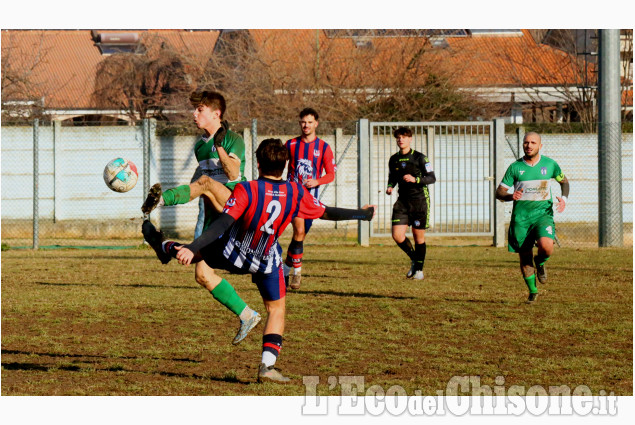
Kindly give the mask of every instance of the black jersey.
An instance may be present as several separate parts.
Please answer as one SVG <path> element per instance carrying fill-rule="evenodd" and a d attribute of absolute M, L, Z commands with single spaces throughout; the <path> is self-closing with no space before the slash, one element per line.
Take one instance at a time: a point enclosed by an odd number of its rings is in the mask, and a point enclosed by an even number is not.
<path fill-rule="evenodd" d="M 399 197 L 414 197 L 427 196 L 428 191 L 423 189 L 428 185 L 435 182 L 436 180 L 431 164 L 425 155 L 413 149 L 408 153 L 404 155 L 399 152 L 391 156 L 389 160 L 389 168 L 388 187 L 395 187 L 399 184 Z M 403 177 L 408 174 L 416 178 L 416 182 L 411 183 L 403 181 Z"/>

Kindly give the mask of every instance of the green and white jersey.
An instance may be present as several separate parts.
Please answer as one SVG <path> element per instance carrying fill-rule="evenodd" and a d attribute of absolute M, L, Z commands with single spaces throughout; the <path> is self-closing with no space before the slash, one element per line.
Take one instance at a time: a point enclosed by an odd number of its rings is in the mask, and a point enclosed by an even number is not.
<path fill-rule="evenodd" d="M 513 188 L 513 191 L 523 188 L 522 199 L 514 201 L 512 213 L 512 221 L 530 221 L 542 215 L 548 215 L 553 217 L 553 206 L 552 195 L 550 187 L 550 179 L 553 178 L 560 182 L 565 178 L 559 166 L 554 160 L 545 156 L 541 156 L 536 164 L 532 166 L 527 163 L 522 157 L 509 166 L 500 184 L 500 185 L 508 189 Z"/>
<path fill-rule="evenodd" d="M 232 191 L 236 183 L 247 180 L 244 176 L 245 156 L 245 146 L 244 141 L 241 136 L 229 129 L 221 145 L 230 156 L 240 160 L 240 172 L 237 179 L 230 181 L 228 177 L 223 170 L 216 147 L 214 145 L 212 135 L 208 138 L 202 136 L 196 144 L 194 150 L 196 157 L 203 175 L 204 174 L 223 184 Z"/>

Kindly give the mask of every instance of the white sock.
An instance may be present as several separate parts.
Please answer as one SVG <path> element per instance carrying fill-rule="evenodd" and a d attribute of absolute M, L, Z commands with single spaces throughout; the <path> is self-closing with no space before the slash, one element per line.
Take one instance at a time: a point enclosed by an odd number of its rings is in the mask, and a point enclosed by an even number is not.
<path fill-rule="evenodd" d="M 241 313 L 240 312 L 239 318 L 243 321 L 249 320 L 254 314 L 255 313 L 252 309 L 247 306 L 246 306 Z"/>
<path fill-rule="evenodd" d="M 268 367 L 275 365 L 277 358 L 274 354 L 268 351 L 263 351 L 262 356 L 262 363 L 263 363 Z"/>
<path fill-rule="evenodd" d="M 294 268 L 294 275 L 298 275 L 301 274 L 301 270 L 302 268 L 300 267 L 296 267 L 298 268 Z"/>

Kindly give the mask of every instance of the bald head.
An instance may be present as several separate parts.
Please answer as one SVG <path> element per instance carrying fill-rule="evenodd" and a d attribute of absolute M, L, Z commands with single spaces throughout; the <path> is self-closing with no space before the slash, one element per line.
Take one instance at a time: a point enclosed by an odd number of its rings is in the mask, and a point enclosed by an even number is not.
<path fill-rule="evenodd" d="M 539 134 L 535 132 L 529 132 L 525 134 L 523 141 L 523 148 L 525 156 L 524 155 L 525 160 L 532 160 L 538 157 L 540 150 L 542 146 L 541 142 L 541 138 Z"/>
<path fill-rule="evenodd" d="M 541 143 L 541 136 L 536 132 L 532 131 L 525 134 L 523 141 L 529 137 L 530 137 L 533 139 L 537 138 L 537 142 L 540 143 Z"/>

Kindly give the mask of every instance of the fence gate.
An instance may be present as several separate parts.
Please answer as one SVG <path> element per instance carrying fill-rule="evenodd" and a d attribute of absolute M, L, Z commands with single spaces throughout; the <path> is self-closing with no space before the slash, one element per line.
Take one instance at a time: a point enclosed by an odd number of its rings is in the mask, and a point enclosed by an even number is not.
<path fill-rule="evenodd" d="M 436 183 L 429 186 L 431 201 L 431 212 L 429 233 L 439 236 L 494 236 L 494 124 L 489 122 L 370 122 L 369 136 L 370 180 L 370 202 L 378 205 L 377 218 L 371 222 L 371 236 L 390 236 L 392 207 L 397 198 L 396 190 L 391 196 L 386 195 L 388 176 L 388 161 L 390 156 L 398 151 L 393 131 L 401 126 L 409 127 L 413 133 L 412 148 L 426 154 L 432 164 L 437 179 Z"/>

